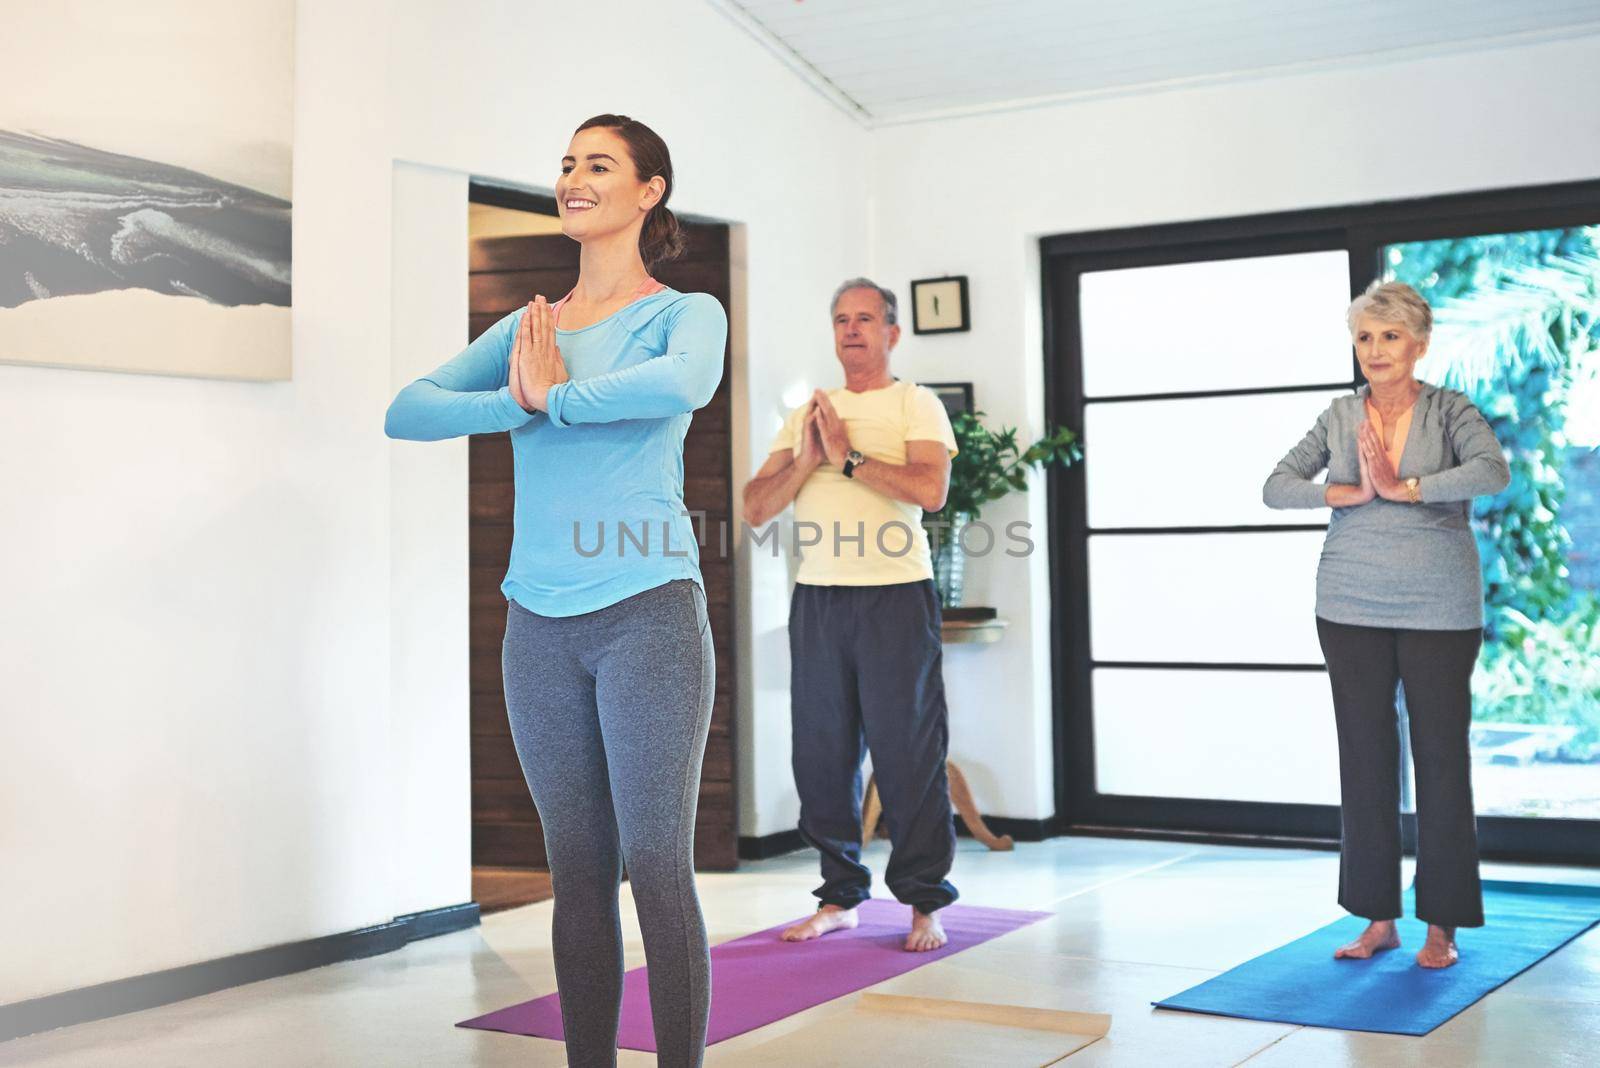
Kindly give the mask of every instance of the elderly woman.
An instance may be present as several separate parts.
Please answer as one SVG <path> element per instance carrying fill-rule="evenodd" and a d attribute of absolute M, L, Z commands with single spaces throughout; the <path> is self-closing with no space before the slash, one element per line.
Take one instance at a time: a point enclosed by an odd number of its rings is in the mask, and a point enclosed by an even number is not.
<path fill-rule="evenodd" d="M 1338 958 L 1365 958 L 1400 945 L 1394 920 L 1401 914 L 1397 682 L 1404 687 L 1413 755 L 1417 801 L 1416 915 L 1429 926 L 1417 963 L 1437 969 L 1456 963 L 1455 929 L 1483 925 L 1469 756 L 1470 679 L 1481 642 L 1483 618 L 1480 564 L 1468 517 L 1472 498 L 1501 491 L 1510 482 L 1508 465 L 1484 417 L 1462 393 L 1419 382 L 1413 370 L 1429 349 L 1432 310 L 1414 289 L 1401 283 L 1373 283 L 1348 309 L 1347 318 L 1366 387 L 1333 401 L 1300 443 L 1280 461 L 1264 485 L 1264 502 L 1272 508 L 1333 508 L 1317 575 L 1316 624 L 1331 683 L 1340 755 L 1342 829 L 1339 904 L 1371 922 L 1359 938 L 1335 951 Z M 1311 481 L 1326 468 L 1327 483 Z"/>

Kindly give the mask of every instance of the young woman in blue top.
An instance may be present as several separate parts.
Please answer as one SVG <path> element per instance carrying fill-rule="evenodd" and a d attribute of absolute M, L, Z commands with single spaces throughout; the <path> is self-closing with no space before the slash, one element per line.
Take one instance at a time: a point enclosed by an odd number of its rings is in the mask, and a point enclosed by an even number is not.
<path fill-rule="evenodd" d="M 553 948 L 569 1064 L 614 1065 L 623 976 L 618 890 L 625 862 L 645 945 L 659 1064 L 698 1065 L 703 1055 L 710 994 L 708 943 L 693 880 L 693 834 L 699 779 L 714 690 L 714 662 L 695 534 L 683 505 L 683 444 L 692 411 L 709 402 L 721 378 L 727 329 L 723 307 L 707 294 L 681 294 L 651 279 L 648 267 L 682 253 L 683 235 L 666 204 L 674 181 L 668 147 L 649 127 L 624 116 L 602 114 L 578 127 L 563 162 L 555 193 L 564 233 L 582 244 L 576 288 L 553 306 L 542 295 L 494 325 L 453 360 L 402 390 L 388 410 L 387 434 L 416 441 L 509 430 L 515 459 L 515 538 L 503 590 L 509 602 L 503 666 L 508 716 L 523 769 L 543 825 L 554 891 Z"/>

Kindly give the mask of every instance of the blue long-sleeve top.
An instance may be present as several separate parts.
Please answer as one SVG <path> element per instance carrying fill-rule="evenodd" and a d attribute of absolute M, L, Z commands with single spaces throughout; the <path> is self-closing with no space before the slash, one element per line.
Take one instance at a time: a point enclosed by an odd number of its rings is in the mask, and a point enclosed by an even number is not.
<path fill-rule="evenodd" d="M 556 329 L 556 341 L 571 380 L 550 388 L 546 413 L 528 413 L 513 400 L 508 385 L 512 347 L 525 308 L 507 315 L 443 366 L 403 388 L 388 408 L 384 431 L 392 438 L 427 441 L 472 434 L 510 432 L 515 472 L 514 539 L 502 593 L 530 611 L 546 616 L 569 616 L 594 611 L 682 577 L 702 585 L 695 528 L 683 505 L 683 444 L 693 411 L 708 404 L 722 377 L 727 321 L 719 301 L 707 294 L 686 294 L 667 288 L 637 300 L 598 322 L 578 330 Z"/>

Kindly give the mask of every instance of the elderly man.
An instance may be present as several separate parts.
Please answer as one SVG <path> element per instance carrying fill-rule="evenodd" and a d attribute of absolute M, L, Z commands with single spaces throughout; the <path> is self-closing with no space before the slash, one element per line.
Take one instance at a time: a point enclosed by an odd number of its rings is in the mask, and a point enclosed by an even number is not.
<path fill-rule="evenodd" d="M 948 940 L 935 912 L 958 896 L 947 879 L 955 844 L 946 773 L 948 726 L 941 667 L 940 612 L 921 513 L 944 505 L 955 441 L 944 407 L 930 390 L 892 377 L 888 357 L 900 337 L 894 293 L 860 277 L 837 289 L 832 304 L 835 351 L 844 373 L 844 387 L 820 391 L 788 416 L 760 470 L 744 491 L 744 517 L 751 526 L 764 524 L 794 500 L 796 526 L 814 524 L 822 540 L 803 551 L 789 621 L 792 669 L 793 768 L 801 803 L 800 832 L 820 853 L 823 880 L 818 912 L 784 932 L 786 941 L 806 940 L 858 924 L 855 907 L 870 896 L 871 873 L 860 861 L 863 749 L 870 751 L 892 843 L 885 883 L 897 899 L 914 907 L 906 950 L 935 950 Z"/>

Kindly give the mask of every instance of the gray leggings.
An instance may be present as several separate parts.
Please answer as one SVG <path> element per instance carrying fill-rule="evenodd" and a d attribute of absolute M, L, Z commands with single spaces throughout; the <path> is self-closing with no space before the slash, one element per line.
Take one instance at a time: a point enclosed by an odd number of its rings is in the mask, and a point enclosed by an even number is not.
<path fill-rule="evenodd" d="M 617 890 L 626 864 L 644 943 L 659 1064 L 696 1067 L 702 1061 L 710 999 L 708 943 L 693 876 L 693 836 L 701 766 L 713 701 L 715 667 L 704 596 L 695 582 L 678 579 L 588 614 L 547 618 L 510 602 L 503 655 L 506 703 L 516 748 L 543 826 L 554 893 L 553 946 L 569 1063 L 577 1068 L 614 1065 L 624 969 Z"/>

